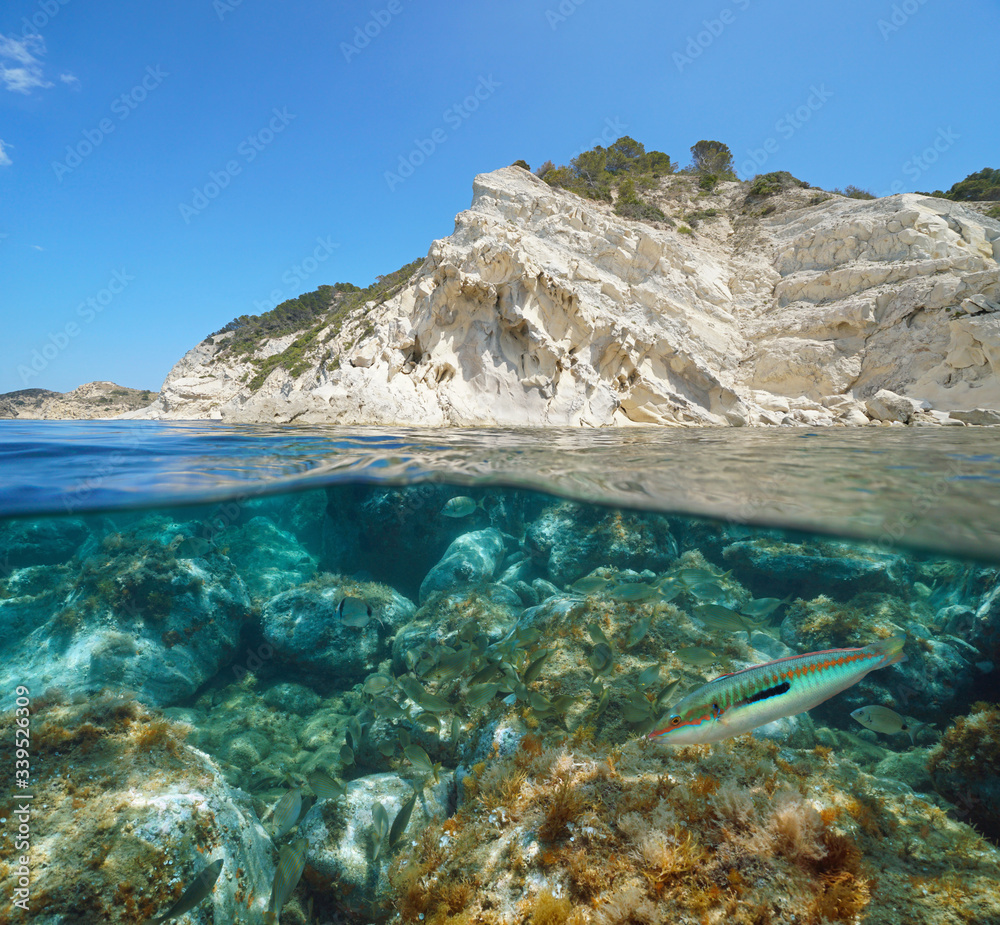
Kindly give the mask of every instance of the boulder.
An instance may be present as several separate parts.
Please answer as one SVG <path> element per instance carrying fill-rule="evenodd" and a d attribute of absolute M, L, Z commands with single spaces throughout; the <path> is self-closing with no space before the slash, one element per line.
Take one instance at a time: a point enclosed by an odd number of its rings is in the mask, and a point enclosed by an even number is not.
<path fill-rule="evenodd" d="M 389 639 L 414 616 L 416 608 L 413 603 L 392 589 L 382 585 L 353 582 L 329 576 L 319 582 L 310 583 L 279 594 L 267 602 L 263 609 L 262 622 L 263 635 L 278 660 L 295 668 L 301 679 L 323 692 L 341 689 L 363 679 L 389 654 Z M 347 596 L 364 600 L 372 608 L 372 617 L 363 627 L 345 625 L 338 613 L 338 605 Z"/>
<path fill-rule="evenodd" d="M 230 528 L 219 542 L 225 546 L 225 554 L 241 574 L 252 600 L 262 602 L 310 579 L 316 574 L 316 563 L 292 533 L 278 528 L 269 517 L 255 516 L 245 524 Z"/>
<path fill-rule="evenodd" d="M 41 703 L 32 718 L 31 760 L 34 818 L 31 828 L 32 893 L 26 922 L 61 925 L 85 922 L 131 925 L 164 914 L 209 863 L 222 859 L 222 870 L 209 896 L 182 919 L 195 925 L 226 921 L 262 923 L 275 870 L 274 851 L 247 794 L 230 786 L 213 759 L 184 743 L 185 728 L 148 711 L 127 697 L 97 695 L 81 703 Z M 0 872 L 3 895 L 11 898 L 16 876 L 15 857 Z"/>
<path fill-rule="evenodd" d="M 348 907 L 351 914 L 368 922 L 386 920 L 391 912 L 394 893 L 387 876 L 394 851 L 385 846 L 377 859 L 373 859 L 374 841 L 372 811 L 377 802 L 384 807 L 391 825 L 402 806 L 417 788 L 418 797 L 403 838 L 408 844 L 418 840 L 421 831 L 431 820 L 439 820 L 451 815 L 455 808 L 454 777 L 453 772 L 441 772 L 439 781 L 405 779 L 393 773 L 376 774 L 350 781 L 345 796 L 335 805 L 328 801 L 313 806 L 299 824 L 299 833 L 310 841 L 308 864 L 321 881 L 336 884 L 337 895 Z"/>
<path fill-rule="evenodd" d="M 623 511 L 608 511 L 602 508 L 570 502 L 560 502 L 549 506 L 528 527 L 525 537 L 525 547 L 535 562 L 546 570 L 549 578 L 555 585 L 562 586 L 586 575 L 598 566 L 607 566 L 619 570 L 648 568 L 658 572 L 665 570 L 677 556 L 677 545 L 670 531 L 667 518 L 663 515 Z"/>
<path fill-rule="evenodd" d="M 163 707 L 189 697 L 233 657 L 251 603 L 245 587 L 229 561 L 220 555 L 196 559 L 174 559 L 162 545 L 141 556 L 125 554 L 65 571 L 58 585 L 43 592 L 0 600 L 0 628 L 7 630 L 0 667 L 0 706 L 8 706 L 14 685 L 23 684 L 40 693 L 51 686 L 69 694 L 89 694 L 107 687 L 134 691 L 146 704 Z"/>
<path fill-rule="evenodd" d="M 880 389 L 869 399 L 865 403 L 865 409 L 871 419 L 881 421 L 893 421 L 903 423 L 908 423 L 915 412 L 921 409 L 921 403 L 897 394 L 887 389 Z"/>
<path fill-rule="evenodd" d="M 969 425 L 1000 425 L 1000 411 L 991 409 L 978 408 L 964 411 L 961 410 L 951 411 L 950 416 L 955 419 Z"/>
<path fill-rule="evenodd" d="M 493 527 L 461 535 L 449 545 L 442 558 L 426 575 L 420 586 L 419 600 L 422 605 L 433 592 L 441 593 L 466 588 L 471 585 L 492 579 L 504 557 L 505 545 L 503 535 Z"/>

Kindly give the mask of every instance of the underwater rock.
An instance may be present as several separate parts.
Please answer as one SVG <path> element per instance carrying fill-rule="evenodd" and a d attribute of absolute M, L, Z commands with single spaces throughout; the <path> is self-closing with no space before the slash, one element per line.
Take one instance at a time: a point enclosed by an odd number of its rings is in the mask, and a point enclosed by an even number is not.
<path fill-rule="evenodd" d="M 316 876 L 309 878 L 313 886 L 325 882 L 340 901 L 348 906 L 352 915 L 363 917 L 366 921 L 384 921 L 389 915 L 395 895 L 389 883 L 387 872 L 392 855 L 399 851 L 384 846 L 377 859 L 373 860 L 374 840 L 372 809 L 379 802 L 386 811 L 390 825 L 416 787 L 419 793 L 411 818 L 399 844 L 409 845 L 419 840 L 420 833 L 431 820 L 440 820 L 450 815 L 454 807 L 454 778 L 452 772 L 442 772 L 438 783 L 428 780 L 423 790 L 420 781 L 410 781 L 392 773 L 377 774 L 349 781 L 346 795 L 338 802 L 326 801 L 312 807 L 299 825 L 299 833 L 310 841 L 308 864 Z"/>
<path fill-rule="evenodd" d="M 309 716 L 319 708 L 322 701 L 319 695 L 309 688 L 290 682 L 277 682 L 263 692 L 264 703 L 278 710 L 293 713 L 305 717 Z"/>
<path fill-rule="evenodd" d="M 558 502 L 545 508 L 539 517 L 529 525 L 525 538 L 525 547 L 536 562 L 547 570 L 549 580 L 561 587 L 589 573 L 598 566 L 607 566 L 620 571 L 626 569 L 664 571 L 677 556 L 677 545 L 669 529 L 668 519 L 664 515 L 622 511 L 608 511 L 602 508 L 570 502 Z"/>
<path fill-rule="evenodd" d="M 244 525 L 230 528 L 218 543 L 224 547 L 225 553 L 243 578 L 251 598 L 255 601 L 264 601 L 315 576 L 316 564 L 305 549 L 292 534 L 280 529 L 267 517 L 256 516 Z"/>
<path fill-rule="evenodd" d="M 479 582 L 491 580 L 503 559 L 505 550 L 504 538 L 500 531 L 492 527 L 461 535 L 450 544 L 439 562 L 431 568 L 420 584 L 419 601 L 422 605 L 432 593 L 457 590 Z"/>
<path fill-rule="evenodd" d="M 839 599 L 844 599 L 864 591 L 885 591 L 905 596 L 911 566 L 899 556 L 878 554 L 870 551 L 856 552 L 848 545 L 838 548 L 827 542 L 818 550 L 796 544 L 765 539 L 740 541 L 730 544 L 723 552 L 723 558 L 737 579 L 757 597 L 783 597 L 787 595 L 808 599 L 823 594 Z"/>
<path fill-rule="evenodd" d="M 85 922 L 132 925 L 165 913 L 208 863 L 222 858 L 222 871 L 209 896 L 182 921 L 194 923 L 262 921 L 274 871 L 272 846 L 246 794 L 229 786 L 213 760 L 183 742 L 184 728 L 159 718 L 128 698 L 101 695 L 82 703 L 42 705 L 32 718 L 32 792 L 35 821 L 31 828 L 32 886 L 29 921 L 66 925 Z M 11 897 L 16 867 L 8 862 L 0 875 L 4 896 Z M 0 732 L 6 741 L 14 741 L 8 719 Z"/>
<path fill-rule="evenodd" d="M 923 749 L 913 749 L 908 751 L 891 752 L 875 766 L 874 773 L 877 776 L 903 782 L 916 792 L 930 792 L 933 786 L 931 777 L 927 769 L 927 751 Z M 902 749 L 910 747 L 909 738 L 904 734 L 893 739 L 896 748 Z"/>
<path fill-rule="evenodd" d="M 462 522 L 438 515 L 450 496 L 457 493 L 451 486 L 422 484 L 400 488 L 385 488 L 366 485 L 331 486 L 326 489 L 327 505 L 322 523 L 323 541 L 322 568 L 335 573 L 352 574 L 363 569 L 369 571 L 373 579 L 396 588 L 409 597 L 416 599 L 422 578 L 443 555 L 452 539 L 482 522 L 483 512 L 478 511 Z"/>
<path fill-rule="evenodd" d="M 18 635 L 7 635 L 0 666 L 0 708 L 9 702 L 14 685 L 23 684 L 40 693 L 51 686 L 70 694 L 89 694 L 106 687 L 131 690 L 146 704 L 163 707 L 190 696 L 225 664 L 235 649 L 251 604 L 242 581 L 226 558 L 217 555 L 208 560 L 175 560 L 161 547 L 142 558 L 127 556 L 108 558 L 96 572 L 84 569 L 74 581 L 66 581 L 58 591 L 34 597 L 0 601 L 0 626 L 19 629 Z"/>
<path fill-rule="evenodd" d="M 414 604 L 391 588 L 371 583 L 360 583 L 334 576 L 326 577 L 282 593 L 269 600 L 263 609 L 262 626 L 265 639 L 273 648 L 277 659 L 293 666 L 309 684 L 322 692 L 361 681 L 388 653 L 388 639 L 401 627 L 410 621 L 416 611 Z M 346 625 L 338 613 L 338 607 L 345 597 L 354 597 L 366 602 L 372 608 L 372 618 L 363 626 Z"/>
<path fill-rule="evenodd" d="M 53 517 L 42 520 L 10 520 L 0 524 L 0 548 L 3 552 L 1 560 L 7 569 L 27 566 L 52 565 L 68 562 L 90 536 L 86 523 L 82 519 Z"/>
<path fill-rule="evenodd" d="M 1000 708 L 995 704 L 981 702 L 973 705 L 968 715 L 958 717 L 945 731 L 940 741 L 930 752 L 927 768 L 935 789 L 955 806 L 955 815 L 975 826 L 994 842 L 1000 839 Z"/>

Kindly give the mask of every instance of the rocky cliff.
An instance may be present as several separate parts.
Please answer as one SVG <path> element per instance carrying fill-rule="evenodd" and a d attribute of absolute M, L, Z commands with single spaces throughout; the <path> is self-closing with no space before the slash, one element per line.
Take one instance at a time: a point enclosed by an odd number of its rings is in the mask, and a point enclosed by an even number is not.
<path fill-rule="evenodd" d="M 157 395 L 148 391 L 123 387 L 108 381 L 96 381 L 82 385 L 67 393 L 35 388 L 0 394 L 0 419 L 92 419 L 109 418 L 146 407 Z"/>
<path fill-rule="evenodd" d="M 667 176 L 645 198 L 661 208 L 668 220 L 649 224 L 618 217 L 611 207 L 547 185 L 526 170 L 510 167 L 476 177 L 471 208 L 457 215 L 454 234 L 433 243 L 423 264 L 393 297 L 321 320 L 313 329 L 264 342 L 250 355 L 229 349 L 231 333 L 207 339 L 188 352 L 169 373 L 157 402 L 134 417 L 213 418 L 236 422 L 332 422 L 344 424 L 543 425 L 862 423 L 879 420 L 956 424 L 969 409 L 1000 409 L 1000 222 L 956 202 L 910 193 L 866 202 L 799 186 L 765 197 L 751 196 L 748 183 L 725 183 L 707 194 L 689 176 Z M 291 347 L 296 362 L 274 365 L 273 358 Z M 270 357 L 274 366 L 261 383 L 261 363 Z"/>

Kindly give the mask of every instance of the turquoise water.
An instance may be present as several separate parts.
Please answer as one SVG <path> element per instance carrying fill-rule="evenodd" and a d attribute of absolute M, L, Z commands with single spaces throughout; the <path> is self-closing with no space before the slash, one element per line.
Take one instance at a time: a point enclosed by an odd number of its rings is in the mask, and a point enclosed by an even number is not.
<path fill-rule="evenodd" d="M 144 922 L 188 895 L 181 922 L 262 922 L 270 905 L 284 906 L 280 921 L 689 922 L 1000 922 L 995 876 L 1000 836 L 1000 739 L 996 668 L 1000 635 L 1000 462 L 990 428 L 748 431 L 440 431 L 177 424 L 0 422 L 0 695 L 12 793 L 1 802 L 3 892 L 30 905 L 4 908 L 0 921 Z M 902 635 L 907 661 L 878 668 L 815 707 L 713 745 L 674 746 L 655 736 L 699 686 L 729 672 L 809 652 L 862 647 Z M 891 710 L 873 730 L 851 715 L 872 706 Z M 222 858 L 222 874 L 198 894 L 200 869 Z"/>

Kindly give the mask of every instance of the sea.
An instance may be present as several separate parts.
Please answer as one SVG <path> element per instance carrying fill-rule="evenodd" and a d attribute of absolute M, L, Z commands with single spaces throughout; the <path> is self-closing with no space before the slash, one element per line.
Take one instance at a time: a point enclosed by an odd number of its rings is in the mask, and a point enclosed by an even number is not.
<path fill-rule="evenodd" d="M 1000 437 L 990 426 L 741 429 L 403 428 L 120 421 L 49 422 L 0 420 L 0 923 L 386 923 L 578 925 L 908 923 L 1000 923 Z"/>

